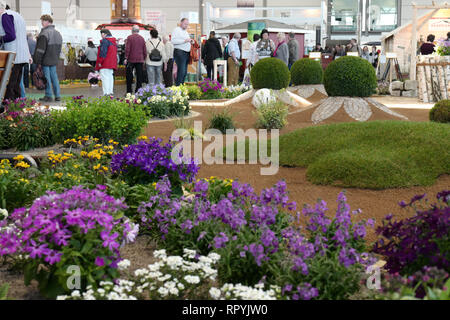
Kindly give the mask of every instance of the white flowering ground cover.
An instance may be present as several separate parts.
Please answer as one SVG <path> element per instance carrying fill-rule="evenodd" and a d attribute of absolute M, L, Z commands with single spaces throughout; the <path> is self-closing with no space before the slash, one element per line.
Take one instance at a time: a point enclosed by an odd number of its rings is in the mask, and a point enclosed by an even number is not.
<path fill-rule="evenodd" d="M 127 271 L 132 263 L 127 258 L 118 263 L 118 267 L 123 273 L 124 277 L 116 281 L 116 283 L 103 281 L 96 290 L 89 285 L 84 293 L 74 289 L 70 296 L 58 296 L 57 300 L 127 300 L 150 299 L 155 300 L 168 299 L 172 300 L 181 299 L 246 300 L 276 300 L 282 290 L 278 286 L 272 286 L 266 291 L 263 284 L 258 284 L 253 287 L 246 286 L 239 284 L 224 284 L 221 288 L 216 287 L 217 270 L 213 267 L 220 259 L 220 255 L 213 252 L 205 256 L 198 256 L 194 250 L 184 249 L 184 256 L 168 256 L 165 249 L 153 251 L 157 262 L 136 270 L 132 273 Z"/>

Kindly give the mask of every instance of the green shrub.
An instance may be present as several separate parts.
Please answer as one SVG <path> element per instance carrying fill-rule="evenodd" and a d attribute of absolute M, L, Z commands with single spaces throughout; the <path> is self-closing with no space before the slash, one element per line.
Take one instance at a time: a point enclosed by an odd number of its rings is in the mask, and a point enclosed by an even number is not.
<path fill-rule="evenodd" d="M 324 75 L 324 86 L 329 96 L 347 96 L 366 97 L 372 95 L 375 91 L 377 87 L 377 80 L 374 68 L 368 61 L 359 57 L 349 56 L 344 56 L 330 63 L 326 69 Z"/>
<path fill-rule="evenodd" d="M 32 115 L 23 117 L 21 122 L 17 123 L 17 127 L 13 127 L 10 132 L 11 146 L 16 148 L 17 150 L 24 151 L 31 149 L 49 146 L 55 143 L 51 129 L 52 119 L 47 115 L 37 113 Z"/>
<path fill-rule="evenodd" d="M 430 110 L 429 117 L 430 121 L 432 121 L 444 123 L 449 123 L 450 121 L 450 100 L 442 100 L 438 102 L 434 105 L 434 107 Z"/>
<path fill-rule="evenodd" d="M 198 100 L 202 99 L 202 93 L 200 88 L 196 85 L 186 85 L 185 88 L 186 88 L 188 92 L 189 100 Z"/>
<path fill-rule="evenodd" d="M 280 129 L 284 127 L 287 123 L 288 107 L 283 103 L 279 101 L 274 102 L 261 105 L 256 112 L 258 119 L 256 124 L 257 128 L 272 129 Z"/>
<path fill-rule="evenodd" d="M 235 128 L 232 117 L 228 110 L 225 110 L 219 113 L 214 113 L 210 119 L 209 128 L 211 129 L 215 129 L 219 130 L 224 134 L 225 134 L 227 129 L 235 129 Z"/>
<path fill-rule="evenodd" d="M 63 111 L 54 111 L 52 114 L 53 120 L 51 130 L 55 138 L 58 142 L 62 142 L 68 138 L 74 138 L 80 136 L 90 136 L 98 138 L 102 142 L 106 142 L 112 139 L 123 144 L 127 144 L 135 142 L 147 120 L 145 113 L 140 105 L 134 105 L 132 108 L 128 103 L 110 99 L 107 97 L 91 99 L 81 106 L 76 102 L 67 102 L 67 110 Z"/>
<path fill-rule="evenodd" d="M 295 62 L 291 68 L 290 72 L 291 74 L 291 80 L 294 85 L 317 84 L 321 84 L 323 81 L 323 70 L 321 64 L 317 61 L 308 58 L 304 58 Z"/>
<path fill-rule="evenodd" d="M 10 136 L 11 128 L 10 126 L 11 122 L 5 119 L 0 117 L 0 150 L 3 149 L 7 149 L 10 147 L 11 143 Z"/>
<path fill-rule="evenodd" d="M 283 89 L 288 87 L 290 80 L 290 73 L 288 68 L 280 59 L 274 58 L 265 58 L 258 61 L 254 66 L 251 71 L 251 82 L 254 89 L 261 89 L 265 88 L 277 90 Z"/>

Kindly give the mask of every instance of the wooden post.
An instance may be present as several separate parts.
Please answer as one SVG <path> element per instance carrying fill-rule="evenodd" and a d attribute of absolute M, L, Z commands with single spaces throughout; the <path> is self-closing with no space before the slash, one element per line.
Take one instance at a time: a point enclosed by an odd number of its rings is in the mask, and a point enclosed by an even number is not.
<path fill-rule="evenodd" d="M 416 66 L 417 46 L 417 8 L 415 3 L 412 3 L 413 9 L 412 33 L 411 40 L 411 54 L 410 75 L 410 79 L 412 80 L 416 80 Z"/>

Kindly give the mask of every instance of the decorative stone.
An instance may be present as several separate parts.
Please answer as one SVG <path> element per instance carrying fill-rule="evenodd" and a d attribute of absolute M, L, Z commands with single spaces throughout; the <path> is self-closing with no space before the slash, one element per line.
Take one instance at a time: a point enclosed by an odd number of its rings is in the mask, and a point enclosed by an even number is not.
<path fill-rule="evenodd" d="M 277 101 L 275 94 L 272 90 L 268 89 L 261 89 L 257 91 L 256 92 L 252 100 L 252 104 L 258 109 L 261 105 Z"/>
<path fill-rule="evenodd" d="M 395 96 L 401 96 L 402 91 L 398 90 L 393 90 L 389 92 L 392 94 L 390 95 Z"/>
<path fill-rule="evenodd" d="M 404 86 L 403 82 L 399 81 L 393 81 L 392 83 L 391 81 L 390 87 L 390 91 L 401 90 L 405 89 L 404 88 Z"/>
<path fill-rule="evenodd" d="M 405 97 L 417 97 L 417 90 L 404 90 L 406 91 L 402 91 L 402 96 Z"/>
<path fill-rule="evenodd" d="M 413 91 L 417 90 L 418 86 L 418 81 L 416 80 L 405 80 L 404 85 L 404 90 L 415 90 Z"/>

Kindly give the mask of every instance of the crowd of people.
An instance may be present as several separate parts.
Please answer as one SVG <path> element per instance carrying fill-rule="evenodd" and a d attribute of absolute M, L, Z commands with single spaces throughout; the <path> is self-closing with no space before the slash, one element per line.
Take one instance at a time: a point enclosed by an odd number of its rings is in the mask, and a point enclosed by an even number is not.
<path fill-rule="evenodd" d="M 125 40 L 115 38 L 108 29 L 100 29 L 101 39 L 98 48 L 92 41 L 88 41 L 86 49 L 76 49 L 69 42 L 63 47 L 62 35 L 56 30 L 51 15 L 40 16 L 42 28 L 37 38 L 26 31 L 26 23 L 20 14 L 11 10 L 4 1 L 0 1 L 0 46 L 3 50 L 14 51 L 16 55 L 4 99 L 13 100 L 20 97 L 25 97 L 25 89 L 40 79 L 36 74 L 41 75 L 41 81 L 45 82 L 45 95 L 40 100 L 46 102 L 61 100 L 60 87 L 56 67 L 62 55 L 67 64 L 91 64 L 92 70 L 87 78 L 94 87 L 101 81 L 104 95 L 114 95 L 114 74 L 119 64 L 126 65 L 126 93 L 137 92 L 144 83 L 152 85 L 163 84 L 168 87 L 183 84 L 187 74 L 188 64 L 192 62 L 194 54 L 198 47 L 197 42 L 188 34 L 189 19 L 183 18 L 170 36 L 166 35 L 161 36 L 156 28 L 150 31 L 150 40 L 145 40 L 138 25 L 133 26 L 130 34 Z M 221 59 L 226 60 L 229 85 L 236 85 L 240 78 L 243 62 L 245 60 L 244 68 L 251 69 L 259 60 L 271 57 L 279 59 L 290 69 L 300 55 L 300 45 L 294 33 L 279 33 L 271 40 L 269 30 L 263 29 L 260 34 L 255 34 L 243 60 L 243 44 L 240 33 L 235 33 L 230 40 L 227 35 L 217 39 L 215 31 L 211 31 L 207 40 L 203 43 L 200 57 L 209 79 L 214 79 L 214 60 Z M 334 60 L 350 53 L 355 53 L 377 67 L 380 51 L 373 45 L 370 51 L 368 46 L 360 48 L 354 38 L 348 44 L 322 48 L 318 43 L 312 51 L 331 54 Z M 435 36 L 430 34 L 419 47 L 420 54 L 432 54 L 435 49 Z M 178 68 L 174 79 L 174 64 Z"/>

